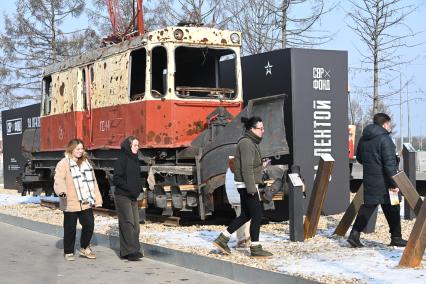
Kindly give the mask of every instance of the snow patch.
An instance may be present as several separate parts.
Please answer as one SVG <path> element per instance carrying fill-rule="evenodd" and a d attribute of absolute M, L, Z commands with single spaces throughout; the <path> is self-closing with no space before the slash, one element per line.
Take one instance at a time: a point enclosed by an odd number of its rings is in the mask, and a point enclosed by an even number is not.
<path fill-rule="evenodd" d="M 59 197 L 49 196 L 42 196 L 44 197 L 37 196 L 22 196 L 16 195 L 0 194 L 0 206 L 7 206 L 21 204 L 39 204 L 41 199 L 52 201 L 59 201 Z"/>

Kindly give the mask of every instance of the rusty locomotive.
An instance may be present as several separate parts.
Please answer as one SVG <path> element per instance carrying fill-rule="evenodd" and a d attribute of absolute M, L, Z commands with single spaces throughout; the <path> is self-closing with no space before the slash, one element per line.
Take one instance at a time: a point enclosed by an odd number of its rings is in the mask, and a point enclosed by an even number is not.
<path fill-rule="evenodd" d="M 265 158 L 289 153 L 285 135 L 283 111 L 284 96 L 280 95 L 253 100 L 244 108 L 243 102 L 241 64 L 240 59 L 241 33 L 237 32 L 197 26 L 174 26 L 146 33 L 125 41 L 107 46 L 47 67 L 42 78 L 42 98 L 39 129 L 30 129 L 24 133 L 22 149 L 27 155 L 29 162 L 21 179 L 21 191 L 43 190 L 48 194 L 52 193 L 53 179 L 55 165 L 62 156 L 67 142 L 72 138 L 77 137 L 84 140 L 95 170 L 104 200 L 104 206 L 113 208 L 113 186 L 111 181 L 114 161 L 121 141 L 130 134 L 139 138 L 142 164 L 141 174 L 146 180 L 144 196 L 141 203 L 151 208 L 161 209 L 163 214 L 172 215 L 184 210 L 192 210 L 202 219 L 228 202 L 223 190 L 228 157 L 233 154 L 237 141 L 243 133 L 240 116 L 260 115 L 264 120 L 266 132 L 260 147 Z M 221 63 L 230 58 L 234 59 L 233 85 L 224 84 L 221 75 Z"/>

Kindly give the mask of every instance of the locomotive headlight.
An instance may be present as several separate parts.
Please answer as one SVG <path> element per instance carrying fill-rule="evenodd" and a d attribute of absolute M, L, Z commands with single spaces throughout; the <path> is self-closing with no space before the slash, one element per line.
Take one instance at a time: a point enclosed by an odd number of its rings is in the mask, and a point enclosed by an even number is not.
<path fill-rule="evenodd" d="M 174 35 L 175 39 L 180 40 L 183 38 L 183 34 L 184 34 L 182 30 L 181 29 L 177 29 L 174 31 Z"/>
<path fill-rule="evenodd" d="M 232 42 L 232 43 L 236 44 L 240 42 L 240 38 L 239 34 L 235 33 L 232 33 L 230 36 L 230 38 Z"/>

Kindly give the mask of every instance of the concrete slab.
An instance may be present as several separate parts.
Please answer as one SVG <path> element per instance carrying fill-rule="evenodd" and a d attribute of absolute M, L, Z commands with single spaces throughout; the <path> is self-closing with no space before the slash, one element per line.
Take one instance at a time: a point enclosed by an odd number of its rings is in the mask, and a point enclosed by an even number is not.
<path fill-rule="evenodd" d="M 175 250 L 159 246 L 142 243 L 146 257 L 151 259 L 210 274 L 245 283 L 266 283 L 270 284 L 279 283 L 295 283 L 299 284 L 312 283 L 316 282 L 297 277 L 275 272 L 267 271 L 216 259 Z M 61 238 L 63 234 L 63 228 L 59 226 L 43 223 L 8 215 L 0 213 L 0 222 L 6 223 L 12 225 L 21 227 L 29 230 Z M 115 251 L 119 251 L 119 241 L 118 237 L 99 234 L 94 234 L 92 241 L 93 244 L 111 249 Z"/>

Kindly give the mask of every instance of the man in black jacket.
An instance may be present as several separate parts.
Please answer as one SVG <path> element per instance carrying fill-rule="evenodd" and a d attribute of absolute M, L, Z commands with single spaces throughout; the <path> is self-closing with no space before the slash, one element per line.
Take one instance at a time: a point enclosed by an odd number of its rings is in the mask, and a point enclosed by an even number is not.
<path fill-rule="evenodd" d="M 378 205 L 380 204 L 389 226 L 391 235 L 391 246 L 405 247 L 406 241 L 402 239 L 401 231 L 400 212 L 400 205 L 391 205 L 389 194 L 392 192 L 399 194 L 399 189 L 392 179 L 392 176 L 396 174 L 398 169 L 396 154 L 396 148 L 390 137 L 391 127 L 391 119 L 386 113 L 376 113 L 373 119 L 374 123 L 369 125 L 364 129 L 363 134 L 358 144 L 356 155 L 357 161 L 363 165 L 364 204 L 361 206 L 351 232 L 347 241 L 353 247 L 362 247 L 363 245 L 360 241 L 360 234 L 366 226 L 368 221 Z"/>

